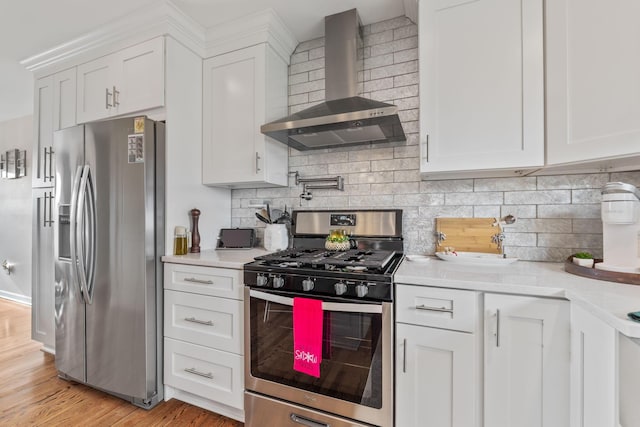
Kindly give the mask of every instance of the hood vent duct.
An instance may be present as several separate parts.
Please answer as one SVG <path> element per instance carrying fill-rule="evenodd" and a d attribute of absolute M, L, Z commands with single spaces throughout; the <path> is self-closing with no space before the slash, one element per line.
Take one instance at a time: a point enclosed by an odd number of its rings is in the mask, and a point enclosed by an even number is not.
<path fill-rule="evenodd" d="M 325 85 L 326 101 L 286 117 L 261 126 L 261 132 L 298 150 L 305 150 L 359 145 L 386 142 L 406 140 L 395 105 L 379 102 L 358 96 L 362 83 L 358 81 L 358 75 L 362 75 L 363 64 L 361 27 L 356 8 L 348 11 L 325 17 Z"/>

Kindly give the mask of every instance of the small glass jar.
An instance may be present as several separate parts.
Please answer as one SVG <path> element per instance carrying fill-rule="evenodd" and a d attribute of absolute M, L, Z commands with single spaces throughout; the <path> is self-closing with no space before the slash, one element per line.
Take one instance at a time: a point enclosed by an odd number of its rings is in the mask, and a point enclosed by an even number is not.
<path fill-rule="evenodd" d="M 174 233 L 174 255 L 186 255 L 188 246 L 186 228 L 182 226 L 176 226 Z"/>

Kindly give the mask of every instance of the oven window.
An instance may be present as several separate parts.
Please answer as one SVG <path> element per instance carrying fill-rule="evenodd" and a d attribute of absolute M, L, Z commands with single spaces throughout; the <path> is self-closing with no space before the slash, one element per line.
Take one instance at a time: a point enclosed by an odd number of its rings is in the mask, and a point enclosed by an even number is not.
<path fill-rule="evenodd" d="M 323 352 L 319 379 L 293 370 L 293 307 L 252 297 L 250 302 L 251 372 L 254 377 L 375 408 L 382 408 L 382 315 L 374 313 L 358 313 L 335 311 L 324 311 L 323 326 Z"/>

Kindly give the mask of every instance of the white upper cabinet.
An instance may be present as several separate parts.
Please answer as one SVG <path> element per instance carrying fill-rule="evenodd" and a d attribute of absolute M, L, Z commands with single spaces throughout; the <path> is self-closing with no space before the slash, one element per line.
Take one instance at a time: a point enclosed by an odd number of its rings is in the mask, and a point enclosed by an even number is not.
<path fill-rule="evenodd" d="M 82 123 L 157 107 L 164 106 L 164 37 L 159 37 L 150 40 L 83 64 L 77 67 L 77 122 Z"/>
<path fill-rule="evenodd" d="M 287 115 L 287 64 L 266 42 L 257 45 L 223 54 L 204 60 L 203 68 L 203 183 L 211 186 L 246 187 L 286 186 L 288 182 L 288 147 L 260 133 L 260 125 Z"/>
<path fill-rule="evenodd" d="M 53 131 L 76 125 L 76 69 L 75 67 L 36 80 L 34 91 L 34 143 L 32 151 L 33 160 L 32 167 L 32 187 L 54 187 L 55 171 L 53 145 Z"/>
<path fill-rule="evenodd" d="M 472 176 L 516 176 L 541 167 L 544 163 L 543 4 L 542 0 L 475 0 L 419 0 L 421 172 L 423 179 Z"/>
<path fill-rule="evenodd" d="M 547 142 L 547 164 L 553 165 L 640 155 L 640 24 L 640 2 L 635 1 L 587 0 L 554 0 L 546 3 Z M 616 169 L 616 162 L 600 162 L 598 166 L 604 170 Z"/>

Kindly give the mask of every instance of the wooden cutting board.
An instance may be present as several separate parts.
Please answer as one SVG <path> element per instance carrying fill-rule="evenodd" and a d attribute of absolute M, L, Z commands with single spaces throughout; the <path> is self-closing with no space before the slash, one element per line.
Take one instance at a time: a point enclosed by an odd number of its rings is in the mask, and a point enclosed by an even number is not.
<path fill-rule="evenodd" d="M 456 252 L 464 252 L 501 253 L 496 243 L 492 242 L 492 236 L 501 232 L 500 226 L 491 226 L 497 220 L 494 218 L 436 218 L 436 232 L 440 232 L 446 234 L 446 239 L 439 244 L 436 240 L 436 252 L 443 252 L 445 247 L 453 247 Z"/>

